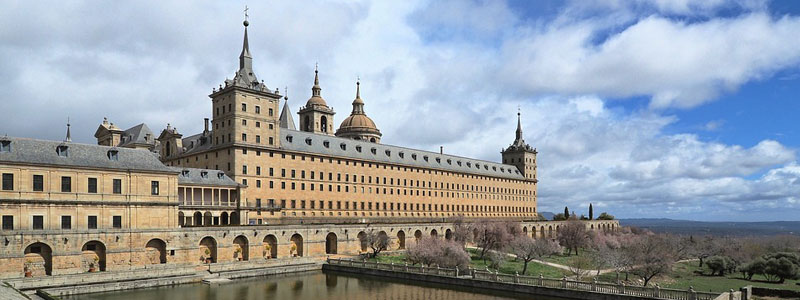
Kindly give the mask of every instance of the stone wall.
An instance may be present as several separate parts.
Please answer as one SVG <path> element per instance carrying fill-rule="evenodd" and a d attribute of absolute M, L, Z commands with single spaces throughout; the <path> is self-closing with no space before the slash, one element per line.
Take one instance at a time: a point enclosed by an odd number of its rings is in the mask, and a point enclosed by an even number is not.
<path fill-rule="evenodd" d="M 363 251 L 358 237 L 359 233 L 372 230 L 385 232 L 392 240 L 390 251 L 414 245 L 416 236 L 436 235 L 447 238 L 452 228 L 452 223 L 406 223 L 402 224 L 330 224 L 262 226 L 199 227 L 171 229 L 64 231 L 22 231 L 0 234 L 0 278 L 16 278 L 25 276 L 25 266 L 35 264 L 32 277 L 85 273 L 90 271 L 90 263 L 95 262 L 95 271 L 117 271 L 142 269 L 157 262 L 167 264 L 203 265 L 207 262 L 220 262 L 249 261 L 300 256 L 322 256 L 336 254 L 357 254 Z M 545 221 L 541 222 L 522 222 L 526 234 L 538 233 L 533 237 L 539 238 L 543 228 L 545 235 L 554 237 L 558 229 L 564 225 L 564 221 Z M 618 221 L 584 221 L 588 229 L 614 230 L 619 227 Z M 38 252 L 30 253 L 34 246 L 38 247 Z"/>

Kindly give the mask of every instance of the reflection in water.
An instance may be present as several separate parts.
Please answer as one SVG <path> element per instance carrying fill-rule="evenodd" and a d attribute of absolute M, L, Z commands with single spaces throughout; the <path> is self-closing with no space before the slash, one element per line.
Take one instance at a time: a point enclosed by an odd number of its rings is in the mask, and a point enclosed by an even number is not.
<path fill-rule="evenodd" d="M 387 299 L 420 300 L 434 299 L 451 300 L 508 299 L 556 300 L 558 298 L 515 294 L 466 288 L 462 287 L 404 281 L 380 277 L 375 277 L 333 272 L 318 272 L 312 272 L 236 280 L 231 283 L 211 286 L 204 284 L 191 284 L 168 287 L 81 295 L 61 298 L 66 300 L 83 299 L 110 300 L 141 300 L 145 299 L 166 300 L 234 300 L 289 299 L 314 300 L 328 299 L 341 300 L 364 300 Z"/>

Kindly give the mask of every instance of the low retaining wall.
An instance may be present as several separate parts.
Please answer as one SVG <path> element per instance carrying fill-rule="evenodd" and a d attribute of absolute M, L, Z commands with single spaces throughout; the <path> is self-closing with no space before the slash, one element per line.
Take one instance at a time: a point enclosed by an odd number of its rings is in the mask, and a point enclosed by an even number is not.
<path fill-rule="evenodd" d="M 775 289 L 759 287 L 751 286 L 752 295 L 758 296 L 773 297 L 777 297 L 791 299 L 800 299 L 800 291 L 789 290 L 781 289 Z"/>
<path fill-rule="evenodd" d="M 130 281 L 125 281 L 106 283 L 89 284 L 76 286 L 71 286 L 55 288 L 50 288 L 37 291 L 43 291 L 51 295 L 59 297 L 77 294 L 82 294 L 104 292 L 115 291 L 173 285 L 202 282 L 202 276 L 196 274 L 190 275 L 162 278 L 155 278 Z"/>

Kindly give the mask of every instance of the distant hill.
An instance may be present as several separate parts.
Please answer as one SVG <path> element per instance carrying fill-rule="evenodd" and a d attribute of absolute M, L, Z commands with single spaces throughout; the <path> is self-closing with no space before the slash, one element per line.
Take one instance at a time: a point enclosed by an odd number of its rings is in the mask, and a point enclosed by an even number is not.
<path fill-rule="evenodd" d="M 539 216 L 540 215 L 546 219 L 548 220 L 552 220 L 555 214 L 551 212 L 539 212 Z"/>
<path fill-rule="evenodd" d="M 684 220 L 660 219 L 619 219 L 621 226 L 632 226 L 649 229 L 654 232 L 665 232 L 677 234 L 697 235 L 739 236 L 788 235 L 800 235 L 800 221 L 749 222 L 707 222 Z"/>

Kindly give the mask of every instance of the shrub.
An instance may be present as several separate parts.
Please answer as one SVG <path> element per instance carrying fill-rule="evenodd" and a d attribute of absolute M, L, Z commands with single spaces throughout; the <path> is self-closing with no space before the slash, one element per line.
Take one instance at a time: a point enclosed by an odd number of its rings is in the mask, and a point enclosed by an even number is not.
<path fill-rule="evenodd" d="M 764 274 L 766 267 L 766 261 L 762 258 L 756 258 L 756 259 L 742 266 L 739 270 L 743 273 L 743 277 L 748 280 L 752 280 L 752 277 L 756 274 Z"/>
<path fill-rule="evenodd" d="M 597 220 L 614 220 L 615 217 L 614 216 L 607 213 L 606 212 L 602 212 L 597 218 Z"/>
<path fill-rule="evenodd" d="M 726 256 L 712 256 L 706 260 L 706 265 L 710 270 L 712 275 L 716 274 L 720 276 L 724 276 L 724 272 L 731 269 L 734 264 L 735 264 L 733 260 Z"/>

